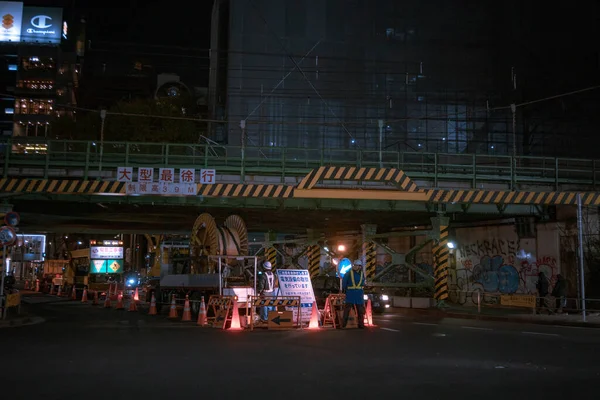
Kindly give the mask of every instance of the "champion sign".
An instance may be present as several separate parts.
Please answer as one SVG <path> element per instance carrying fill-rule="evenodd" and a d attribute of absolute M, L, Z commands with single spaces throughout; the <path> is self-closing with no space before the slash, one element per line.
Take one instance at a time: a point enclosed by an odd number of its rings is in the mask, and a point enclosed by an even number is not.
<path fill-rule="evenodd" d="M 21 37 L 21 41 L 26 42 L 56 43 L 60 43 L 61 38 L 62 16 L 62 9 L 58 8 L 42 7 L 24 7 L 23 14 L 23 19 Z"/>

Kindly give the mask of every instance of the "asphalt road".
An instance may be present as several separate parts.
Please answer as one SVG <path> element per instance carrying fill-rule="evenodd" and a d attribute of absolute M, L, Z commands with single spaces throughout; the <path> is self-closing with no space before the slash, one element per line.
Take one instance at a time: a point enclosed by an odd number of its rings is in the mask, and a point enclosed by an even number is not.
<path fill-rule="evenodd" d="M 563 399 L 596 392 L 600 376 L 600 330 L 450 319 L 409 319 L 396 314 L 376 319 L 377 328 L 338 331 L 232 332 L 197 327 L 192 323 L 170 322 L 163 316 L 153 317 L 140 313 L 111 310 L 70 302 L 29 305 L 29 310 L 48 319 L 42 324 L 1 330 L 3 371 L 0 375 L 0 390 L 7 399 L 97 399 L 134 398 L 148 399 L 181 398 L 231 398 L 235 396 L 296 399 L 317 398 L 377 398 L 452 399 L 479 398 L 483 400 L 514 398 L 519 399 Z"/>

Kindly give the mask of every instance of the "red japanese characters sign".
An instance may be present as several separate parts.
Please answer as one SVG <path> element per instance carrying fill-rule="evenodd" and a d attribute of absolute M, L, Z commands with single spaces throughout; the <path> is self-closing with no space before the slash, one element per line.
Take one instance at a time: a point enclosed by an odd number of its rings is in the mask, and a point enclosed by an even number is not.
<path fill-rule="evenodd" d="M 187 196 L 196 195 L 198 191 L 197 184 L 208 185 L 216 184 L 216 169 L 200 169 L 197 177 L 197 170 L 193 168 L 182 168 L 178 170 L 174 168 L 130 167 L 118 167 L 116 178 L 118 182 L 123 182 L 127 183 L 125 192 L 129 195 L 164 195 Z M 155 168 L 157 173 L 155 177 Z"/>

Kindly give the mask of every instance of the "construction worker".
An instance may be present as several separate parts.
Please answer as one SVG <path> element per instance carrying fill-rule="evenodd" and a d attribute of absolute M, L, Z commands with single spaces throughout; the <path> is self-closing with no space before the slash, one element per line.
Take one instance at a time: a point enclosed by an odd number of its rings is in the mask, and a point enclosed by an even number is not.
<path fill-rule="evenodd" d="M 363 265 L 362 261 L 357 259 L 353 262 L 352 269 L 344 275 L 342 283 L 342 288 L 346 295 L 342 327 L 345 328 L 348 321 L 350 310 L 356 306 L 358 328 L 363 329 L 364 327 L 364 317 L 365 313 L 364 304 L 364 282 Z"/>
<path fill-rule="evenodd" d="M 268 297 L 274 296 L 275 286 L 275 277 L 272 271 L 272 265 L 269 261 L 265 261 L 262 266 L 262 271 L 258 271 L 257 291 L 261 297 L 270 296 Z M 260 316 L 263 323 L 268 321 L 268 311 L 274 311 L 276 307 L 266 306 L 262 306 L 260 312 Z"/>

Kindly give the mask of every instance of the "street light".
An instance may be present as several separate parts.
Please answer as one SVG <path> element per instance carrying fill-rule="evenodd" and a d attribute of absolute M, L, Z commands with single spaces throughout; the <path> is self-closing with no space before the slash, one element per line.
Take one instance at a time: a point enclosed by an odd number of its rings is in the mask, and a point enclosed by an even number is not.
<path fill-rule="evenodd" d="M 340 244 L 339 246 L 338 244 L 337 250 L 340 252 L 345 252 L 346 250 L 346 246 L 344 244 Z"/>
<path fill-rule="evenodd" d="M 448 241 L 447 246 L 449 249 L 454 249 L 456 247 L 454 242 L 449 242 Z"/>

